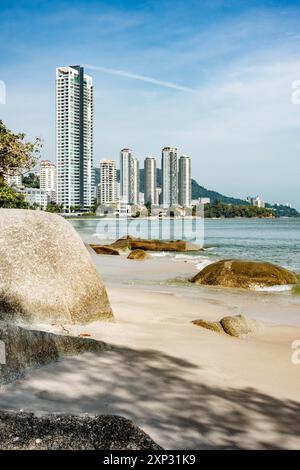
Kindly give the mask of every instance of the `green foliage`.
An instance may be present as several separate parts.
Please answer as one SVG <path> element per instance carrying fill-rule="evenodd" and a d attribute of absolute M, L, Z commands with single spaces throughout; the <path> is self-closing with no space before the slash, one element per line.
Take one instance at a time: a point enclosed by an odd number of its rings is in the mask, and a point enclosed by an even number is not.
<path fill-rule="evenodd" d="M 40 181 L 39 177 L 35 174 L 34 173 L 30 173 L 26 176 L 23 176 L 22 181 L 23 185 L 26 187 L 31 188 L 35 188 L 39 189 L 40 187 Z"/>
<path fill-rule="evenodd" d="M 34 142 L 26 142 L 24 133 L 13 134 L 5 125 L 2 120 L 0 120 L 0 186 L 5 186 L 5 181 L 4 177 L 7 175 L 15 175 L 27 169 L 33 168 L 36 164 L 38 159 L 41 146 L 41 141 L 38 137 Z"/>
<path fill-rule="evenodd" d="M 263 218 L 270 217 L 274 217 L 274 210 L 267 208 L 259 208 L 255 206 L 247 205 L 231 205 L 225 204 L 221 202 L 217 202 L 210 204 L 206 204 L 204 207 L 204 216 L 207 218 L 224 218 L 245 217 L 249 218 L 256 217 Z"/>
<path fill-rule="evenodd" d="M 59 205 L 54 203 L 49 203 L 47 206 L 46 210 L 47 212 L 58 213 L 62 213 L 63 211 L 63 205 Z"/>
<path fill-rule="evenodd" d="M 24 200 L 24 196 L 21 194 L 16 192 L 10 187 L 6 185 L 2 185 L 4 186 L 0 186 L 0 208 L 21 208 L 25 209 L 29 207 L 29 204 Z"/>
<path fill-rule="evenodd" d="M 145 205 L 146 209 L 147 207 L 148 216 L 151 216 L 152 210 L 152 205 L 151 201 L 147 201 Z"/>

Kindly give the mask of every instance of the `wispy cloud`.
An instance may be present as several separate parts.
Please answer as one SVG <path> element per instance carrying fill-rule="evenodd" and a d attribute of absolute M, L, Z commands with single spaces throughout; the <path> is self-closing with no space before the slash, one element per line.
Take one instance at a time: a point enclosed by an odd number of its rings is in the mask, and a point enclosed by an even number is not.
<path fill-rule="evenodd" d="M 180 91 L 196 93 L 196 90 L 192 89 L 192 88 L 169 82 L 158 80 L 154 78 L 142 75 L 135 74 L 125 71 L 114 69 L 89 65 L 85 65 L 85 68 L 88 69 L 97 71 L 113 75 L 119 76 L 149 83 L 159 86 Z"/>

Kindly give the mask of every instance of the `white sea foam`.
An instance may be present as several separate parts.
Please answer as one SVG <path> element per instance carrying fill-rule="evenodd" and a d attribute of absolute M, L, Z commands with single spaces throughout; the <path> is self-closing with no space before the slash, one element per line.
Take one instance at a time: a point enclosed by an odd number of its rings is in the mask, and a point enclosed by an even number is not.
<path fill-rule="evenodd" d="M 203 258 L 195 265 L 197 266 L 195 266 L 198 271 L 200 271 L 202 270 L 207 266 L 215 262 L 215 261 L 212 260 L 207 258 Z"/>
<path fill-rule="evenodd" d="M 267 287 L 254 286 L 254 290 L 258 291 L 267 292 L 283 292 L 292 290 L 293 285 L 276 285 Z"/>
<path fill-rule="evenodd" d="M 165 252 L 151 252 L 151 256 L 154 257 L 163 257 L 167 255 Z"/>

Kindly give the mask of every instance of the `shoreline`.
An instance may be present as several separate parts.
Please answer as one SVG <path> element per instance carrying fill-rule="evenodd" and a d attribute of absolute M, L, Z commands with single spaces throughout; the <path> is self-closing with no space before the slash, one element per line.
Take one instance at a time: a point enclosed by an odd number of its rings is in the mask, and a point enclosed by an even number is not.
<path fill-rule="evenodd" d="M 300 338 L 300 297 L 280 292 L 263 292 L 194 285 L 187 281 L 199 271 L 192 257 L 156 256 L 144 261 L 129 260 L 126 256 L 97 255 L 90 249 L 91 257 L 106 287 L 114 315 L 114 322 L 98 321 L 84 325 L 63 323 L 48 325 L 41 323 L 29 326 L 39 330 L 74 337 L 85 336 L 110 346 L 100 354 L 88 353 L 61 358 L 57 361 L 39 368 L 28 369 L 23 377 L 2 387 L 0 391 L 0 408 L 4 410 L 33 412 L 35 416 L 73 414 L 77 416 L 116 415 L 130 419 L 153 439 L 159 445 L 166 449 L 295 449 L 300 447 L 300 427 L 298 423 L 300 378 L 299 369 L 292 361 L 292 343 Z M 238 338 L 204 329 L 191 323 L 198 318 L 217 322 L 225 316 L 241 314 L 263 323 L 258 333 L 242 338 Z"/>

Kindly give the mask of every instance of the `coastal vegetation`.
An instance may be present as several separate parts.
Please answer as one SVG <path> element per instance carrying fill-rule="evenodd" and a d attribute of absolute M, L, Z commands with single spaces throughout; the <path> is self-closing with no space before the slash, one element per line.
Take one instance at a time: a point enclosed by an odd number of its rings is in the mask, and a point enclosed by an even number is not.
<path fill-rule="evenodd" d="M 227 204 L 217 201 L 210 204 L 205 204 L 204 209 L 204 214 L 205 218 L 229 218 L 242 217 L 251 218 L 255 217 L 262 218 L 271 218 L 275 217 L 274 209 L 268 208 L 260 208 L 255 206 L 247 205 L 239 205 Z"/>

